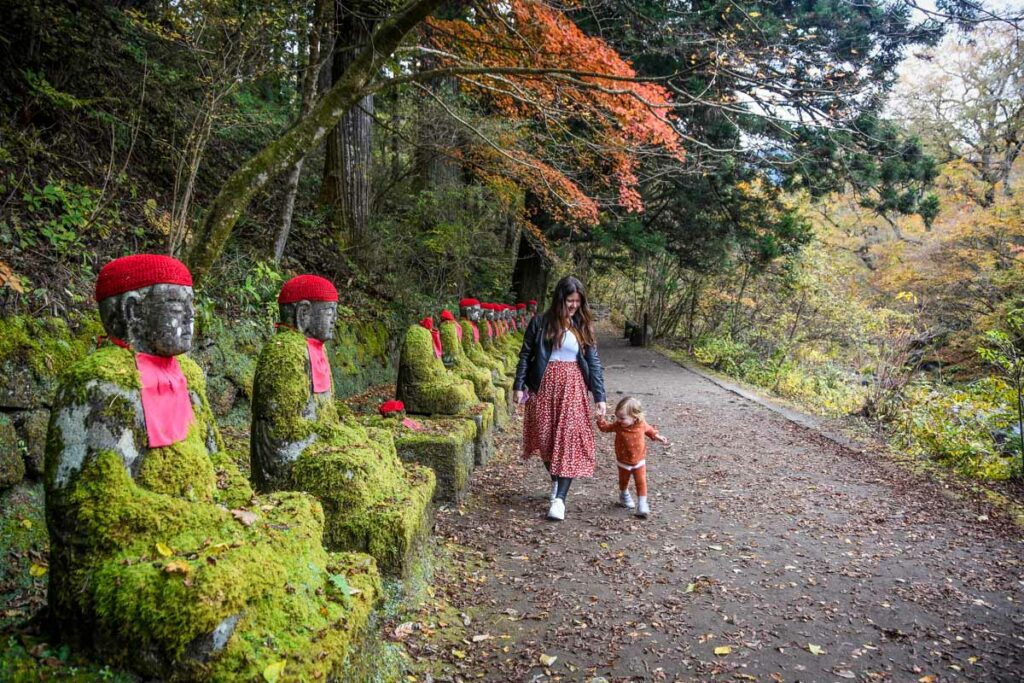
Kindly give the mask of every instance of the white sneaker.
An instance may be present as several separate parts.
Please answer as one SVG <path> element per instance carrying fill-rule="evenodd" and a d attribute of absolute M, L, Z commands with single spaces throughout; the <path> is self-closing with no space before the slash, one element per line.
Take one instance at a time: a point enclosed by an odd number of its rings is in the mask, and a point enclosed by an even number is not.
<path fill-rule="evenodd" d="M 547 520 L 558 521 L 563 521 L 565 516 L 565 504 L 563 499 L 555 498 L 551 503 L 547 516 Z"/>
<path fill-rule="evenodd" d="M 646 519 L 650 513 L 646 496 L 638 496 L 638 501 L 637 508 L 635 513 L 638 518 Z"/>
<path fill-rule="evenodd" d="M 628 489 L 620 491 L 619 500 L 619 505 L 626 508 L 631 509 L 635 508 L 635 504 L 630 493 Z"/>
<path fill-rule="evenodd" d="M 557 481 L 552 483 L 552 488 L 550 494 L 549 502 L 553 502 L 556 499 L 558 486 Z"/>

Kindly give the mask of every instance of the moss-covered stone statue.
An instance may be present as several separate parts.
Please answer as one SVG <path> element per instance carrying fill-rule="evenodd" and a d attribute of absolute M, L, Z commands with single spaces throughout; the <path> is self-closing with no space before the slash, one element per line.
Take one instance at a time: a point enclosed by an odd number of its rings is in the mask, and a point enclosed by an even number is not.
<path fill-rule="evenodd" d="M 298 490 L 313 494 L 323 505 L 327 523 L 323 541 L 329 549 L 366 551 L 375 558 L 382 572 L 398 575 L 407 568 L 410 553 L 429 531 L 431 501 L 435 484 L 433 472 L 426 468 L 400 462 L 389 431 L 365 428 L 354 421 L 341 421 L 334 398 L 331 371 L 323 346 L 334 334 L 338 294 L 328 279 L 303 274 L 286 282 L 279 295 L 280 322 L 276 333 L 261 351 L 254 379 L 251 448 L 252 479 L 259 490 Z"/>
<path fill-rule="evenodd" d="M 321 546 L 324 519 L 320 504 L 298 492 L 256 498 L 223 446 L 208 403 L 202 370 L 183 354 L 192 346 L 193 310 L 191 276 L 183 264 L 167 256 L 137 255 L 111 261 L 100 272 L 95 290 L 107 339 L 98 350 L 71 366 L 63 376 L 53 405 L 45 459 L 46 515 L 50 541 L 48 604 L 53 623 L 63 639 L 93 650 L 100 660 L 161 680 L 257 680 L 268 667 L 284 662 L 281 680 L 301 681 L 345 676 L 346 659 L 352 659 L 381 587 L 373 558 L 360 554 L 328 554 Z"/>
<path fill-rule="evenodd" d="M 398 400 L 402 400 L 408 413 L 427 415 L 435 414 L 446 415 L 459 415 L 468 413 L 478 401 L 472 382 L 461 378 L 448 371 L 442 362 L 440 353 L 436 353 L 433 332 L 421 322 L 408 328 L 401 347 L 396 391 Z"/>
<path fill-rule="evenodd" d="M 477 464 L 484 464 L 493 452 L 494 405 L 488 402 L 482 402 L 474 390 L 473 382 L 462 378 L 445 367 L 439 355 L 434 352 L 434 336 L 426 324 L 429 319 L 424 319 L 421 323 L 410 327 L 402 344 L 397 383 L 397 398 L 403 402 L 407 411 L 412 414 L 431 416 L 455 416 L 473 419 L 477 427 L 474 441 Z"/>
<path fill-rule="evenodd" d="M 477 366 L 465 353 L 462 343 L 463 329 L 450 312 L 444 309 L 441 314 L 440 336 L 446 364 L 453 373 L 472 382 L 476 394 L 479 399 L 493 406 L 494 426 L 502 426 L 507 423 L 507 402 L 503 388 L 495 386 L 490 369 Z"/>
<path fill-rule="evenodd" d="M 464 352 L 469 359 L 479 367 L 488 368 L 491 372 L 493 382 L 497 390 L 501 391 L 508 411 L 512 411 L 512 388 L 514 381 L 512 377 L 507 374 L 505 364 L 486 351 L 481 343 L 482 335 L 481 329 L 482 310 L 480 302 L 474 298 L 465 298 L 460 301 L 460 319 L 459 323 L 463 332 L 461 339 Z M 500 428 L 506 421 L 507 416 L 500 415 L 501 411 L 496 411 L 496 423 Z"/>

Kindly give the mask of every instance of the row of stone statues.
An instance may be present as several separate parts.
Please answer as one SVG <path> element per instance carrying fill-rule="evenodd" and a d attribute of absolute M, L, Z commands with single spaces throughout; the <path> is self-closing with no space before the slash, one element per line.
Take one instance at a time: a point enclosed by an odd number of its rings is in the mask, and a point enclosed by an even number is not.
<path fill-rule="evenodd" d="M 325 680 L 358 666 L 356 643 L 365 635 L 372 611 L 381 598 L 380 572 L 399 576 L 410 550 L 429 533 L 437 470 L 400 458 L 395 443 L 419 444 L 425 437 L 404 436 L 395 420 L 343 417 L 335 400 L 331 369 L 323 346 L 334 336 L 339 295 L 329 280 L 308 274 L 291 279 L 280 289 L 278 328 L 259 356 L 253 388 L 249 480 L 237 468 L 238 457 L 226 451 L 207 401 L 203 371 L 184 354 L 191 349 L 194 311 L 191 275 L 183 264 L 167 256 L 135 255 L 112 261 L 99 272 L 95 293 L 106 336 L 95 352 L 70 368 L 62 379 L 51 415 L 45 467 L 47 521 L 51 540 L 48 604 L 62 636 L 94 650 L 103 660 L 130 667 L 149 677 L 188 680 L 246 680 L 259 677 L 267 666 L 284 666 L 280 680 Z M 476 465 L 486 461 L 492 425 L 508 419 L 517 338 L 532 310 L 466 300 L 460 306 L 461 321 L 443 313 L 437 330 L 425 321 L 408 329 L 401 350 L 397 395 L 406 413 L 450 417 L 455 425 L 472 423 Z"/>

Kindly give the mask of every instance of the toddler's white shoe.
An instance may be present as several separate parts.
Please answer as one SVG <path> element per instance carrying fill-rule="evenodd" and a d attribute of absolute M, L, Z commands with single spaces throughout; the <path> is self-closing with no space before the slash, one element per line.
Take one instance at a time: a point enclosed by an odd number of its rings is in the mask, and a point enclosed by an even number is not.
<path fill-rule="evenodd" d="M 620 491 L 619 500 L 619 505 L 625 508 L 632 509 L 636 507 L 631 495 L 628 489 Z"/>
<path fill-rule="evenodd" d="M 547 520 L 558 521 L 563 521 L 565 516 L 565 501 L 559 498 L 555 498 L 551 503 L 547 516 Z"/>
<path fill-rule="evenodd" d="M 640 518 L 645 519 L 649 516 L 650 512 L 646 496 L 639 496 L 635 515 Z"/>

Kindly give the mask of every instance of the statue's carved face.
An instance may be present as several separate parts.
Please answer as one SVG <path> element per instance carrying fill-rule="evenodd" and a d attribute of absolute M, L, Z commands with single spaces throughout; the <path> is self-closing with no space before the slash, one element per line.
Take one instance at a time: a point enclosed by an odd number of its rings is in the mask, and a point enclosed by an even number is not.
<path fill-rule="evenodd" d="M 137 351 L 157 356 L 168 357 L 179 355 L 191 349 L 194 332 L 194 316 L 193 291 L 191 287 L 181 285 L 159 284 L 123 294 L 120 303 L 120 311 L 127 337 L 126 341 Z"/>
<path fill-rule="evenodd" d="M 337 302 L 315 302 L 303 301 L 298 304 L 296 313 L 297 323 L 296 327 L 306 336 L 325 342 L 331 340 L 334 335 L 335 323 L 337 319 Z"/>
<path fill-rule="evenodd" d="M 534 314 L 536 313 L 538 304 L 528 304 L 528 305 L 527 309 L 529 313 Z"/>
<path fill-rule="evenodd" d="M 495 311 L 491 309 L 486 309 L 484 313 L 486 319 L 491 321 L 495 320 Z"/>
<path fill-rule="evenodd" d="M 461 309 L 461 313 L 463 317 L 465 317 L 474 322 L 478 322 L 481 318 L 482 310 L 480 306 L 473 305 L 475 306 L 463 307 Z"/>

